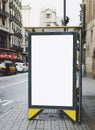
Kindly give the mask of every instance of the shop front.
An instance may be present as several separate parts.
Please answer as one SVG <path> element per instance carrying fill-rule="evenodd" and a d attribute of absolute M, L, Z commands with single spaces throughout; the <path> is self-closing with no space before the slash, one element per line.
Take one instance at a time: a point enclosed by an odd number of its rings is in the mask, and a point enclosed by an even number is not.
<path fill-rule="evenodd" d="M 0 48 L 0 61 L 9 60 L 15 62 L 17 61 L 18 57 L 18 55 L 15 50 L 8 49 L 2 48 Z"/>

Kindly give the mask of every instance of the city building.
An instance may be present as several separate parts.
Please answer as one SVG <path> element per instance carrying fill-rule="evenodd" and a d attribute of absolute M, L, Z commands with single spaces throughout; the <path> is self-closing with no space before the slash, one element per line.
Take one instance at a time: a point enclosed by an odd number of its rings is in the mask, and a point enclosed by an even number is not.
<path fill-rule="evenodd" d="M 22 22 L 21 7 L 22 7 L 21 4 L 21 0 L 9 0 L 9 12 L 10 16 L 9 19 L 9 23 L 10 31 L 11 33 L 9 37 L 10 43 L 10 48 L 14 50 L 16 50 L 16 51 L 18 54 L 18 58 L 21 59 L 22 59 L 23 48 L 22 47 Z"/>
<path fill-rule="evenodd" d="M 31 25 L 31 9 L 30 5 L 22 5 L 22 11 L 21 9 L 22 15 L 22 22 L 24 27 L 30 27 Z"/>
<path fill-rule="evenodd" d="M 85 62 L 86 72 L 86 76 L 88 76 L 94 78 L 95 78 L 95 0 L 82 0 L 82 19 L 81 19 L 83 27 L 83 34 L 82 32 L 83 36 L 83 41 L 84 47 L 83 49 L 85 53 Z"/>
<path fill-rule="evenodd" d="M 53 7 L 53 9 L 47 8 L 46 9 L 42 9 L 40 13 L 40 26 L 62 26 L 62 19 L 58 17 L 57 16 L 56 11 Z"/>
<path fill-rule="evenodd" d="M 23 51 L 22 44 L 22 23 L 21 6 L 21 0 L 0 0 L 0 59 L 3 59 L 4 57 L 8 59 L 22 60 L 22 55 Z M 13 55 L 13 51 L 14 53 L 14 58 Z"/>
<path fill-rule="evenodd" d="M 9 8 L 8 3 L 9 5 L 8 0 L 0 0 L 0 48 L 8 48 L 9 46 L 9 36 L 10 32 L 9 27 Z"/>
<path fill-rule="evenodd" d="M 28 30 L 24 27 L 31 27 L 31 9 L 30 5 L 22 5 L 22 19 L 23 27 L 22 31 L 23 37 L 23 45 L 22 43 L 23 47 L 23 61 L 26 62 L 28 61 Z"/>
<path fill-rule="evenodd" d="M 23 52 L 22 56 L 23 62 L 28 62 L 28 30 L 23 27 L 22 31 L 23 41 L 22 45 L 23 49 Z"/>

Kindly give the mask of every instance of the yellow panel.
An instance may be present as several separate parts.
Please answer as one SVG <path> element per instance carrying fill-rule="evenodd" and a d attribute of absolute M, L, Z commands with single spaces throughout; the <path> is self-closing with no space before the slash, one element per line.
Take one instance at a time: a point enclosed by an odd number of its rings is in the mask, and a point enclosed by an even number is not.
<path fill-rule="evenodd" d="M 74 121 L 76 121 L 76 110 L 62 110 Z"/>
<path fill-rule="evenodd" d="M 35 115 L 41 111 L 41 109 L 31 108 L 29 109 L 28 110 L 28 119 L 30 119 L 35 116 Z"/>

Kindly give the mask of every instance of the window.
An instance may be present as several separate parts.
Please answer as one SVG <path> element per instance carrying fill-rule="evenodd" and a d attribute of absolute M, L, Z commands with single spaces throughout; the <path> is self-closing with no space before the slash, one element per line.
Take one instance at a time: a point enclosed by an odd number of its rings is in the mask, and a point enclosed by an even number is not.
<path fill-rule="evenodd" d="M 0 3 L 0 10 L 1 8 L 1 1 Z"/>
<path fill-rule="evenodd" d="M 26 52 L 28 52 L 28 47 L 26 47 Z"/>
<path fill-rule="evenodd" d="M 5 4 L 1 5 L 3 6 L 3 11 L 5 11 Z"/>
<path fill-rule="evenodd" d="M 50 13 L 47 13 L 47 18 L 50 18 Z"/>
<path fill-rule="evenodd" d="M 2 18 L 2 25 L 5 25 L 5 18 Z"/>
<path fill-rule="evenodd" d="M 91 43 L 93 40 L 93 30 L 91 30 Z"/>

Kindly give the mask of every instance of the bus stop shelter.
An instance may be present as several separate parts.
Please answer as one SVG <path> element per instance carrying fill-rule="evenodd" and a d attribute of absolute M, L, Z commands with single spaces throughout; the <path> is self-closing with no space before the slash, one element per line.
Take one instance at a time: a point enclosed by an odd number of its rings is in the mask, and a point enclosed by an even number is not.
<path fill-rule="evenodd" d="M 64 112 L 66 114 L 74 121 L 79 121 L 80 123 L 81 117 L 82 97 L 82 72 L 81 68 L 82 64 L 82 52 L 81 31 L 81 27 L 79 26 L 62 26 L 60 27 L 26 27 L 29 33 L 28 40 L 29 38 L 29 78 L 28 99 L 28 117 L 29 119 L 33 119 L 40 112 L 45 109 L 57 109 Z M 76 67 L 77 59 L 77 51 L 78 47 L 77 45 L 77 41 L 79 41 L 79 76 L 78 78 L 76 73 L 77 71 Z"/>

